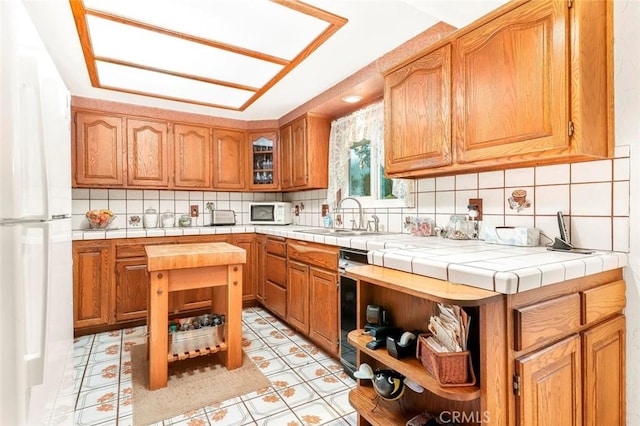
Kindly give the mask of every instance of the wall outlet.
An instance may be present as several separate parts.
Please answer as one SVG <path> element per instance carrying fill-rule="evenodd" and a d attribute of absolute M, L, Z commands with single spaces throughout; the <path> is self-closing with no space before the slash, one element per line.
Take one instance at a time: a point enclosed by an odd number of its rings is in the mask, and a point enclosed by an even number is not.
<path fill-rule="evenodd" d="M 329 209 L 329 205 L 327 204 L 322 204 L 322 211 L 321 215 L 322 217 L 326 217 L 328 213 Z"/>
<path fill-rule="evenodd" d="M 199 213 L 199 206 L 197 205 L 191 205 L 190 208 L 190 216 L 193 217 L 198 217 Z"/>
<path fill-rule="evenodd" d="M 469 199 L 469 201 L 468 205 L 471 206 L 476 206 L 477 208 L 478 214 L 475 220 L 480 221 L 482 220 L 483 210 L 483 200 L 481 199 Z"/>

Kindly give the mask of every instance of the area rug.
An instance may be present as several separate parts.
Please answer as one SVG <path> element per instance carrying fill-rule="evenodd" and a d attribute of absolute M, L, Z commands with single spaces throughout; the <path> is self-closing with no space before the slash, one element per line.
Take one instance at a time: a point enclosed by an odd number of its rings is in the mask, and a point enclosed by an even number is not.
<path fill-rule="evenodd" d="M 224 366 L 218 354 L 198 357 L 171 363 L 169 369 L 168 387 L 152 391 L 148 390 L 148 361 L 146 356 L 147 348 L 146 344 L 132 346 L 131 355 L 133 406 L 133 426 L 147 425 L 232 398 L 268 387 L 271 383 L 243 352 L 243 364 L 239 368 L 229 371 Z"/>

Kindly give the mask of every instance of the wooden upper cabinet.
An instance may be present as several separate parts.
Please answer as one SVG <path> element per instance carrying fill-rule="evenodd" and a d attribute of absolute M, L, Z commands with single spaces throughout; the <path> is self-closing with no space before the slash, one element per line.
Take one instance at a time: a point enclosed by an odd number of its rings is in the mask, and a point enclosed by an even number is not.
<path fill-rule="evenodd" d="M 213 134 L 213 185 L 214 189 L 229 189 L 242 190 L 246 188 L 246 177 L 247 164 L 245 134 L 243 131 L 220 129 L 214 129 Z"/>
<path fill-rule="evenodd" d="M 279 173 L 280 165 L 279 163 L 278 134 L 277 130 L 268 130 L 264 131 L 254 132 L 249 133 L 249 157 L 251 173 L 249 177 L 249 189 L 254 190 L 269 190 L 271 191 L 279 189 Z"/>
<path fill-rule="evenodd" d="M 73 140 L 73 186 L 78 187 L 90 187 L 101 186 L 122 187 L 125 182 L 125 152 L 123 128 L 123 121 L 121 117 L 89 112 L 77 112 L 75 116 L 75 130 Z"/>
<path fill-rule="evenodd" d="M 385 171 L 391 175 L 397 171 L 417 170 L 433 167 L 451 165 L 451 45 L 448 44 L 423 56 L 407 65 L 388 74 L 385 79 L 385 147 Z"/>
<path fill-rule="evenodd" d="M 175 188 L 192 189 L 208 189 L 212 188 L 211 168 L 211 131 L 209 128 L 182 124 L 175 124 L 173 135 L 174 163 L 174 181 L 173 185 Z"/>
<path fill-rule="evenodd" d="M 568 110 L 569 100 L 568 65 L 569 37 L 568 32 L 569 10 L 565 1 L 537 1 L 527 3 L 458 38 L 454 45 L 454 136 L 457 149 L 457 161 L 461 163 L 510 157 L 521 158 L 528 155 L 553 150 L 561 151 L 569 148 L 569 119 Z"/>
<path fill-rule="evenodd" d="M 328 188 L 328 159 L 330 127 L 331 126 L 330 117 L 309 113 L 288 124 L 281 129 L 282 163 L 282 184 L 280 188 L 298 190 L 305 189 Z"/>
<path fill-rule="evenodd" d="M 172 157 L 169 149 L 168 134 L 168 126 L 166 122 L 131 119 L 127 119 L 127 150 L 128 162 L 127 183 L 128 187 L 157 187 L 168 188 L 170 181 L 171 161 Z"/>

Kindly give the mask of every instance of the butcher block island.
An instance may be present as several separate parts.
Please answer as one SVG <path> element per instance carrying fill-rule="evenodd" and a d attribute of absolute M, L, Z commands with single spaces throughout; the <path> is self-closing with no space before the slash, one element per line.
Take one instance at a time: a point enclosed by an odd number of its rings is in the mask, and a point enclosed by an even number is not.
<path fill-rule="evenodd" d="M 168 362 L 176 358 L 168 349 L 168 292 L 190 290 L 211 287 L 212 295 L 212 313 L 223 313 L 226 317 L 226 341 L 215 348 L 204 348 L 200 351 L 193 351 L 189 356 L 222 351 L 225 364 L 229 371 L 242 366 L 242 350 L 241 346 L 242 330 L 241 322 L 242 302 L 242 267 L 246 260 L 246 250 L 224 242 L 175 244 L 146 246 L 147 269 L 150 275 L 147 317 L 148 330 L 149 388 L 153 390 L 167 386 Z"/>

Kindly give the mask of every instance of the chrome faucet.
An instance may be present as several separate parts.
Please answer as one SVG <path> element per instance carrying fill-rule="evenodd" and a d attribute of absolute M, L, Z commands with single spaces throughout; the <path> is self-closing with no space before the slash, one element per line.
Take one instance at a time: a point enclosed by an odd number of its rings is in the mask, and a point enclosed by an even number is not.
<path fill-rule="evenodd" d="M 353 229 L 362 230 L 364 230 L 364 214 L 363 209 L 361 204 L 356 198 L 352 197 L 346 197 L 341 199 L 336 208 L 336 210 L 342 208 L 342 205 L 345 200 L 352 200 L 357 204 L 358 208 L 358 227 L 356 228 L 354 223 Z"/>

